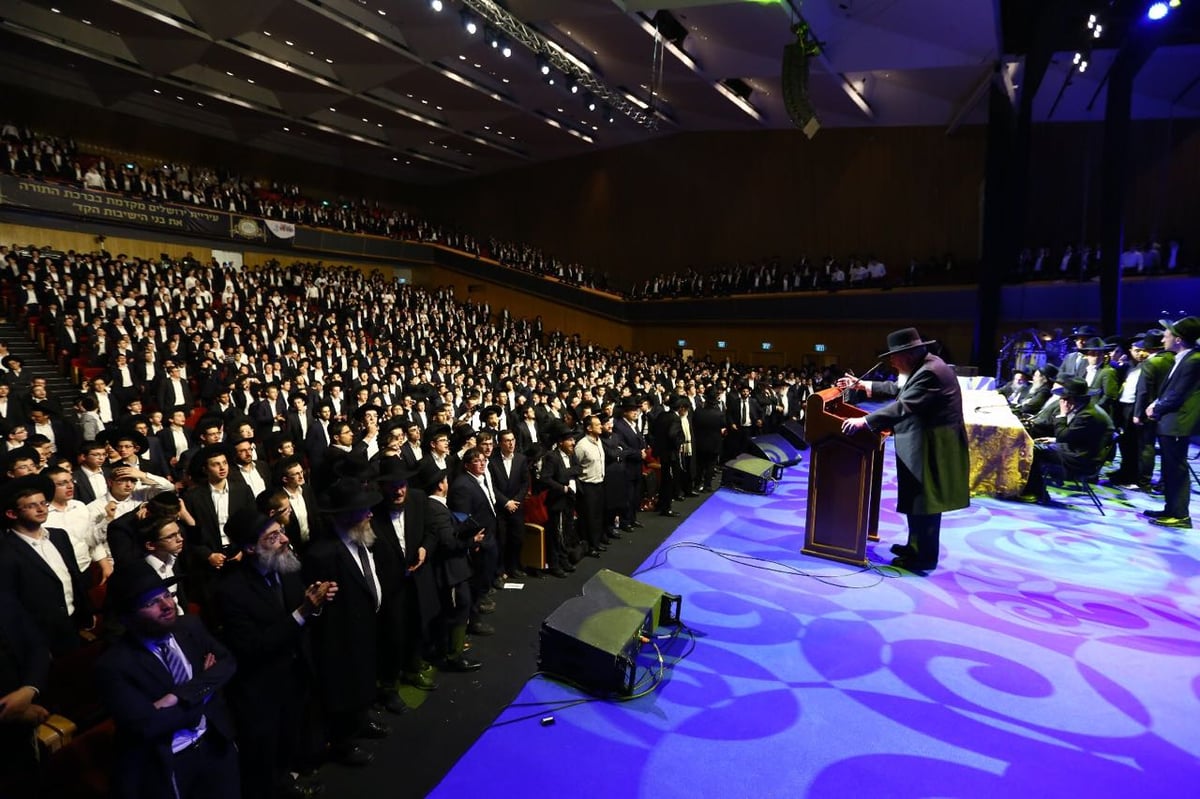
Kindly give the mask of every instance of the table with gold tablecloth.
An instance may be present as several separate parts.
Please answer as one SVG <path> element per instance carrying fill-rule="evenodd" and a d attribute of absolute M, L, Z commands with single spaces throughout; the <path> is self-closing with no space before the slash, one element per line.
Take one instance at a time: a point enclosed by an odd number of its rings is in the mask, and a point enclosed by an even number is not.
<path fill-rule="evenodd" d="M 993 391 L 963 390 L 964 417 L 970 450 L 970 490 L 972 495 L 1014 496 L 1020 493 L 1028 478 L 1032 464 L 1034 447 L 1033 440 L 1012 411 L 1004 397 Z"/>

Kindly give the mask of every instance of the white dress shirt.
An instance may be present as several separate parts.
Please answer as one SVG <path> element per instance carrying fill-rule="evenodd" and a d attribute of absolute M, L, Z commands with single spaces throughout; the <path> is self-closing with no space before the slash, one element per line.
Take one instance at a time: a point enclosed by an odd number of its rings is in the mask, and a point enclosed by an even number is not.
<path fill-rule="evenodd" d="M 62 585 L 68 617 L 73 615 L 75 611 L 73 584 L 70 571 L 60 552 L 50 539 L 48 532 L 43 528 L 36 534 L 32 536 L 21 531 L 14 531 L 20 539 L 26 542 L 34 551 L 51 569 Z"/>

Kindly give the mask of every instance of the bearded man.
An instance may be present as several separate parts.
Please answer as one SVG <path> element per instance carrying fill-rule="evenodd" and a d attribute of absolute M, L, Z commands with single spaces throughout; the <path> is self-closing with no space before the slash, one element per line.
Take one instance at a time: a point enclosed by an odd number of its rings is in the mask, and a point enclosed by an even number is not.
<path fill-rule="evenodd" d="M 221 638 L 237 658 L 238 672 L 225 691 L 237 724 L 243 797 L 312 796 L 321 790 L 315 784 L 296 781 L 290 774 L 301 770 L 309 753 L 305 723 L 312 679 L 312 657 L 309 636 L 310 621 L 338 594 L 336 582 L 314 582 L 305 587 L 300 575 L 300 562 L 279 522 L 253 508 L 240 510 L 226 523 L 231 539 L 244 556 L 221 575 L 214 594 L 224 623 Z"/>
<path fill-rule="evenodd" d="M 312 620 L 313 650 L 318 683 L 317 691 L 324 708 L 332 758 L 347 765 L 367 765 L 374 755 L 354 742 L 358 738 L 384 738 L 391 730 L 381 721 L 370 717 L 369 711 L 377 696 L 378 615 L 383 595 L 374 554 L 371 549 L 375 542 L 371 508 L 383 500 L 375 485 L 354 477 L 341 477 L 317 498 L 317 506 L 326 517 L 329 534 L 311 544 L 305 556 L 303 572 L 308 583 L 336 582 L 339 590 L 337 600 L 329 605 L 321 616 Z"/>

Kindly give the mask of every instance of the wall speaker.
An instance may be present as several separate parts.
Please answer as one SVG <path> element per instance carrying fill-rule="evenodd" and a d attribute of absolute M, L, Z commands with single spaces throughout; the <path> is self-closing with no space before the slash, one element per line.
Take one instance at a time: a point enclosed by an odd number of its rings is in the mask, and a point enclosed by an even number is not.
<path fill-rule="evenodd" d="M 538 666 L 540 671 L 570 680 L 593 694 L 632 695 L 636 680 L 636 657 L 642 646 L 642 637 L 652 637 L 661 624 L 679 624 L 682 597 L 604 568 L 584 584 L 581 596 L 567 600 L 541 624 Z"/>

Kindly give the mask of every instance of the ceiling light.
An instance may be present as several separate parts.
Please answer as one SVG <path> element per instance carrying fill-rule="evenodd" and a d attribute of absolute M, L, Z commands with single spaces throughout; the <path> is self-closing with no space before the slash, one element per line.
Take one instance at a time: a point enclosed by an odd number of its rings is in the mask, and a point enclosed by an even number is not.
<path fill-rule="evenodd" d="M 383 9 L 378 9 L 378 13 L 382 16 L 386 16 L 386 11 Z"/>
<path fill-rule="evenodd" d="M 334 107 L 329 107 L 329 111 L 337 113 L 336 112 L 336 108 Z"/>
<path fill-rule="evenodd" d="M 282 129 L 286 132 L 290 132 L 290 128 L 288 126 L 284 126 Z"/>
<path fill-rule="evenodd" d="M 577 79 L 571 78 L 568 83 L 568 90 L 573 94 L 577 94 L 580 89 Z"/>
<path fill-rule="evenodd" d="M 92 25 L 91 21 L 87 19 L 81 19 L 81 22 L 86 25 Z"/>
<path fill-rule="evenodd" d="M 443 0 L 430 0 L 429 4 L 431 9 L 435 12 L 439 13 L 444 9 Z"/>
<path fill-rule="evenodd" d="M 1152 21 L 1158 21 L 1166 17 L 1170 10 L 1167 2 L 1154 2 L 1149 8 L 1147 12 L 1147 17 Z"/>
<path fill-rule="evenodd" d="M 60 14 L 61 12 L 58 8 L 52 7 L 50 9 L 53 13 Z"/>
<path fill-rule="evenodd" d="M 226 71 L 225 75 L 233 77 L 234 75 L 235 74 L 230 71 Z"/>
<path fill-rule="evenodd" d="M 285 44 L 288 46 L 294 46 L 294 44 L 293 42 L 289 40 L 285 40 Z"/>
<path fill-rule="evenodd" d="M 265 36 L 270 37 L 273 35 L 268 31 L 264 30 L 263 33 Z"/>
<path fill-rule="evenodd" d="M 248 78 L 247 81 L 250 84 L 255 84 L 255 81 L 252 79 Z"/>
<path fill-rule="evenodd" d="M 157 89 L 155 89 L 154 88 L 153 93 L 157 94 L 161 94 L 161 90 Z"/>
<path fill-rule="evenodd" d="M 536 59 L 538 68 L 542 75 L 549 75 L 551 70 L 551 66 L 549 61 L 545 55 L 539 54 Z"/>
<path fill-rule="evenodd" d="M 479 24 L 475 17 L 467 9 L 461 11 L 460 16 L 463 27 L 467 34 L 473 36 L 479 32 Z"/>

